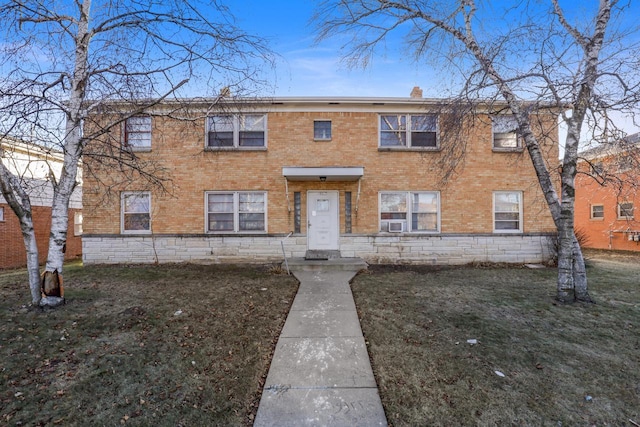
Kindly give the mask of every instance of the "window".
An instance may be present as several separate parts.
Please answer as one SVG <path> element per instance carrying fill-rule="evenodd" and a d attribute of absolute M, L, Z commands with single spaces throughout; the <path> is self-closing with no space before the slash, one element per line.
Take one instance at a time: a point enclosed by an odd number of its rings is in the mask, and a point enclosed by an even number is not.
<path fill-rule="evenodd" d="M 74 236 L 79 236 L 83 234 L 83 225 L 82 227 L 83 221 L 83 217 L 82 212 L 75 212 L 74 215 Z"/>
<path fill-rule="evenodd" d="M 618 172 L 625 172 L 631 170 L 634 166 L 634 159 L 632 155 L 630 154 L 622 154 L 617 160 L 617 168 Z"/>
<path fill-rule="evenodd" d="M 127 192 L 122 194 L 122 216 L 121 220 L 123 233 L 143 233 L 151 231 L 150 211 L 150 193 L 146 192 Z"/>
<path fill-rule="evenodd" d="M 604 219 L 604 205 L 600 204 L 601 205 L 591 205 L 591 211 L 590 218 L 593 219 Z"/>
<path fill-rule="evenodd" d="M 331 121 L 325 120 L 314 120 L 314 140 L 331 140 L 332 136 Z"/>
<path fill-rule="evenodd" d="M 602 162 L 595 162 L 591 164 L 591 170 L 593 175 L 603 175 L 604 173 L 604 167 Z"/>
<path fill-rule="evenodd" d="M 521 192 L 512 192 L 501 191 L 497 192 L 494 192 L 494 232 L 522 232 L 522 196 Z"/>
<path fill-rule="evenodd" d="M 517 133 L 518 125 L 516 119 L 513 115 L 507 115 L 503 116 L 496 116 L 492 117 L 493 147 L 496 150 L 516 150 L 522 148 L 521 139 Z"/>
<path fill-rule="evenodd" d="M 218 115 L 208 117 L 207 147 L 214 148 L 260 148 L 266 146 L 265 130 L 266 128 L 266 115 L 260 114 L 249 114 L 247 115 Z"/>
<path fill-rule="evenodd" d="M 4 207 L 0 207 L 0 222 L 4 222 Z"/>
<path fill-rule="evenodd" d="M 634 206 L 632 202 L 624 202 L 626 203 L 622 203 L 618 204 L 618 218 L 621 219 L 633 219 L 634 215 Z"/>
<path fill-rule="evenodd" d="M 435 232 L 439 231 L 439 192 L 380 192 L 380 231 L 387 232 Z"/>
<path fill-rule="evenodd" d="M 221 233 L 244 232 L 266 232 L 266 192 L 208 192 L 206 196 L 207 222 L 207 231 Z"/>
<path fill-rule="evenodd" d="M 125 122 L 124 129 L 124 145 L 131 148 L 133 150 L 138 150 L 142 151 L 151 149 L 151 134 L 152 124 L 151 117 L 147 116 L 137 116 L 128 118 Z"/>
<path fill-rule="evenodd" d="M 438 122 L 437 115 L 432 114 L 414 115 L 406 115 L 399 114 L 395 115 L 380 115 L 380 147 L 417 148 L 438 148 L 438 143 L 437 133 L 438 127 Z"/>

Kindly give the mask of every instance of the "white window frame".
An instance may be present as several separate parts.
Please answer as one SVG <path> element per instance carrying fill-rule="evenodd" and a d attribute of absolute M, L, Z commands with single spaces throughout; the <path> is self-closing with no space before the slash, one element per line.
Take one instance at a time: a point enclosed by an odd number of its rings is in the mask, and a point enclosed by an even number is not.
<path fill-rule="evenodd" d="M 523 191 L 494 191 L 492 197 L 493 201 L 492 206 L 492 213 L 493 233 L 523 233 Z M 518 229 L 496 229 L 496 214 L 501 213 L 514 213 L 511 211 L 506 211 L 496 212 L 496 196 L 503 194 L 514 194 L 518 196 Z M 508 220 L 500 220 L 505 222 Z"/>
<path fill-rule="evenodd" d="M 265 113 L 259 113 L 230 114 L 214 114 L 207 116 L 205 130 L 205 148 L 208 150 L 227 150 L 231 149 L 236 150 L 265 150 L 267 147 L 267 128 L 268 130 L 267 119 L 268 115 Z M 248 146 L 240 145 L 240 135 L 243 131 L 242 127 L 244 126 L 244 118 L 250 116 L 260 116 L 263 124 L 262 134 L 263 132 L 263 145 L 255 146 Z M 212 128 L 211 126 L 214 118 L 217 117 L 228 117 L 231 119 L 232 133 L 232 145 L 226 146 L 216 146 L 209 145 L 209 139 Z"/>
<path fill-rule="evenodd" d="M 268 191 L 252 190 L 245 191 L 205 191 L 204 203 L 205 221 L 204 225 L 205 233 L 212 234 L 263 234 L 267 233 L 268 227 Z M 248 193 L 264 195 L 264 208 L 262 213 L 264 217 L 264 230 L 240 230 L 240 201 L 240 194 L 250 194 Z M 209 230 L 209 195 L 233 195 L 233 230 Z"/>
<path fill-rule="evenodd" d="M 132 151 L 150 151 L 152 146 L 152 133 L 153 121 L 151 116 L 143 115 L 128 117 L 124 122 L 122 128 L 122 142 L 124 147 L 129 149 Z M 129 125 L 134 126 L 133 121 L 143 119 L 149 123 L 145 123 L 144 125 L 138 124 L 138 126 L 145 126 L 139 130 L 129 131 Z M 143 139 L 135 139 L 132 141 L 143 142 L 145 143 L 143 144 L 136 143 L 132 145 L 130 135 L 148 135 L 148 137 Z"/>
<path fill-rule="evenodd" d="M 603 204 L 593 204 L 591 205 L 590 206 L 590 219 L 598 221 L 599 220 L 604 220 L 604 216 L 605 212 Z M 595 216 L 595 213 L 594 208 L 595 208 L 597 207 L 601 208 L 601 216 Z"/>
<path fill-rule="evenodd" d="M 4 207 L 0 207 L 0 222 L 4 222 L 5 221 L 4 214 Z"/>
<path fill-rule="evenodd" d="M 516 119 L 514 115 L 497 115 L 491 117 L 492 127 L 492 149 L 495 151 L 521 151 L 523 148 L 522 139 L 517 130 L 517 123 Z M 498 121 L 512 122 L 515 129 L 509 132 L 496 132 L 496 126 Z M 511 139 L 512 136 L 515 140 L 515 146 L 506 146 L 496 145 L 496 136 L 503 135 L 503 139 Z M 507 126 L 507 124 L 503 124 L 502 126 Z"/>
<path fill-rule="evenodd" d="M 380 191 L 378 194 L 378 218 L 379 222 L 378 227 L 378 232 L 387 233 L 397 233 L 395 232 L 390 232 L 388 226 L 389 222 L 395 223 L 402 222 L 403 224 L 402 232 L 411 233 L 420 233 L 429 234 L 440 233 L 441 225 L 441 214 L 440 191 L 428 191 Z M 433 213 L 435 212 L 413 212 L 413 194 L 428 194 L 436 197 L 436 229 L 432 230 L 413 230 L 413 213 Z M 406 210 L 404 219 L 382 219 L 382 197 L 386 194 L 402 194 L 405 196 Z M 388 224 L 383 229 L 383 223 Z"/>
<path fill-rule="evenodd" d="M 121 193 L 121 216 L 120 220 L 121 224 L 121 234 L 151 234 L 151 229 L 152 217 L 151 213 L 152 209 L 152 202 L 151 193 L 148 191 L 127 191 Z M 147 213 L 149 217 L 149 228 L 146 230 L 129 230 L 125 229 L 125 215 L 129 214 L 125 210 L 125 198 L 128 196 L 144 196 L 148 197 L 149 205 L 149 209 Z M 130 213 L 133 214 L 134 212 Z"/>
<path fill-rule="evenodd" d="M 378 148 L 384 150 L 421 150 L 432 151 L 440 149 L 439 126 L 439 115 L 434 113 L 421 113 L 417 114 L 403 113 L 382 113 L 378 115 Z M 421 117 L 426 116 L 434 117 L 436 123 L 435 130 L 421 131 L 412 129 L 413 123 L 412 117 Z M 413 133 L 428 133 L 435 133 L 435 146 L 429 146 L 413 145 L 412 138 Z M 392 145 L 382 145 L 382 134 L 403 133 L 405 137 L 404 144 Z M 404 116 L 405 122 L 404 126 L 398 125 L 399 130 L 383 130 L 383 118 L 388 116 L 397 116 L 399 123 Z"/>
<path fill-rule="evenodd" d="M 332 121 L 328 119 L 317 119 L 315 120 L 314 121 L 314 141 L 331 141 L 332 139 L 332 134 L 333 130 Z M 329 125 L 329 132 L 327 137 L 327 135 L 319 136 L 316 135 L 316 124 L 318 124 L 319 123 L 328 123 Z"/>
<path fill-rule="evenodd" d="M 626 201 L 617 204 L 617 218 L 620 220 L 630 220 L 634 219 L 634 213 L 635 207 L 633 202 L 631 201 Z M 631 205 L 630 209 L 631 211 L 631 215 L 622 215 L 622 205 Z"/>
<path fill-rule="evenodd" d="M 74 213 L 74 236 L 81 236 L 83 233 L 83 215 L 81 211 L 77 211 L 75 212 Z"/>

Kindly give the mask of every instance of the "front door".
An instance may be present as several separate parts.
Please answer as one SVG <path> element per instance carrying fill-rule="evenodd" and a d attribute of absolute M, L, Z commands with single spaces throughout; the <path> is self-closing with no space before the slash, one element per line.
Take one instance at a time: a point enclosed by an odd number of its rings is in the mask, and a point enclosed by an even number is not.
<path fill-rule="evenodd" d="M 337 191 L 309 191 L 307 197 L 307 220 L 308 250 L 339 250 L 339 216 L 338 201 L 339 199 Z"/>

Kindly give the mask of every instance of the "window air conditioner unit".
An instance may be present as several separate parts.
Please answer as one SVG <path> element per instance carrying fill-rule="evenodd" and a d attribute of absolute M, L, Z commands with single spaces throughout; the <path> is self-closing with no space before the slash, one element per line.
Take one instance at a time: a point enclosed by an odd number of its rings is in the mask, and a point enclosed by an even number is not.
<path fill-rule="evenodd" d="M 398 233 L 404 231 L 404 221 L 389 221 L 388 224 L 388 231 L 390 232 L 394 232 Z"/>

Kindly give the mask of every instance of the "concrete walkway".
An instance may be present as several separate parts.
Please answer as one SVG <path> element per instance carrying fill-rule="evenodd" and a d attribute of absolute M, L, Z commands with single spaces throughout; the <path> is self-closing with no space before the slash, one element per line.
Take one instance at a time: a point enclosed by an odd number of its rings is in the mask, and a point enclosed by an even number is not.
<path fill-rule="evenodd" d="M 367 266 L 358 257 L 325 261 L 290 260 L 289 267 L 301 284 L 277 344 L 260 403 L 254 427 L 273 426 L 387 426 L 386 420 L 369 360 L 349 282 L 359 270 Z"/>

